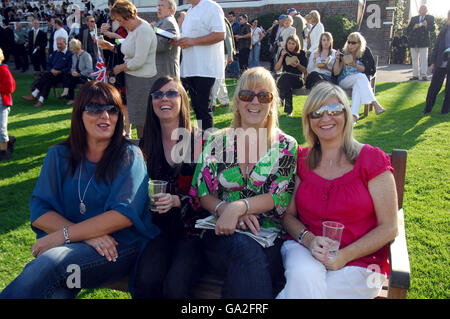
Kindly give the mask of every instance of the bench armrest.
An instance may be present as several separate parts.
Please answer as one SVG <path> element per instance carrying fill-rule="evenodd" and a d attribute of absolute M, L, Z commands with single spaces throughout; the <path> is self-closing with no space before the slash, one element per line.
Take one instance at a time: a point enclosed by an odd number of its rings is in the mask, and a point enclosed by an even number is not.
<path fill-rule="evenodd" d="M 396 288 L 401 289 L 408 290 L 410 286 L 410 266 L 407 246 L 405 233 L 404 216 L 403 209 L 398 210 L 398 234 L 396 238 L 391 242 L 390 247 L 390 263 L 391 271 L 389 281 L 389 289 Z"/>

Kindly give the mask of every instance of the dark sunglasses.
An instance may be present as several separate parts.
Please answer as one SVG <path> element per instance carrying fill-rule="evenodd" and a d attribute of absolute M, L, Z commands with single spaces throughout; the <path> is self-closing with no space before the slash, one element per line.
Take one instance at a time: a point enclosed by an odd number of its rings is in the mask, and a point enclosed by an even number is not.
<path fill-rule="evenodd" d="M 177 91 L 173 90 L 171 90 L 164 92 L 160 91 L 156 91 L 152 93 L 151 92 L 152 99 L 163 99 L 165 95 L 168 98 L 175 98 L 179 96 L 181 94 Z"/>
<path fill-rule="evenodd" d="M 333 117 L 338 116 L 344 113 L 345 111 L 345 106 L 339 103 L 335 103 L 331 104 L 322 106 L 317 110 L 309 114 L 310 119 L 318 119 L 322 117 L 325 111 L 326 113 L 327 111 L 328 116 Z"/>
<path fill-rule="evenodd" d="M 238 96 L 240 100 L 245 102 L 249 102 L 253 101 L 254 97 L 256 96 L 260 104 L 261 103 L 268 103 L 272 102 L 273 98 L 273 94 L 269 92 L 262 92 L 256 93 L 250 90 L 240 90 Z"/>
<path fill-rule="evenodd" d="M 347 41 L 348 45 L 349 44 L 355 45 L 359 43 L 358 42 L 352 41 Z"/>
<path fill-rule="evenodd" d="M 115 105 L 109 104 L 105 104 L 91 103 L 86 105 L 85 104 L 84 111 L 88 113 L 86 114 L 98 116 L 102 114 L 106 110 L 109 115 L 117 114 L 116 115 L 120 112 L 120 108 Z"/>

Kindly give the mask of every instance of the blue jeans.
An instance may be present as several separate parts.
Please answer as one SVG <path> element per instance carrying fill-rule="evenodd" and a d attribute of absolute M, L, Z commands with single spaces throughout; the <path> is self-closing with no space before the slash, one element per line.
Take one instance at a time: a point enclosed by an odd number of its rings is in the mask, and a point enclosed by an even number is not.
<path fill-rule="evenodd" d="M 240 74 L 240 70 L 238 56 L 236 55 L 233 56 L 233 61 L 228 67 L 228 72 L 232 75 L 238 75 Z"/>
<path fill-rule="evenodd" d="M 225 274 L 226 278 L 222 291 L 222 298 L 253 299 L 271 299 L 275 297 L 279 290 L 278 284 L 283 280 L 284 274 L 280 250 L 282 243 L 282 239 L 277 239 L 274 246 L 268 248 L 264 248 L 252 238 L 243 234 L 235 233 L 230 236 L 219 236 L 215 235 L 214 230 L 206 231 L 203 241 L 206 256 L 210 265 L 217 271 Z"/>
<path fill-rule="evenodd" d="M 259 43 L 255 45 L 254 45 L 251 50 L 250 52 L 249 59 L 249 68 L 259 66 L 260 52 L 261 48 L 261 44 Z"/>
<path fill-rule="evenodd" d="M 10 111 L 10 107 L 8 106 L 4 106 L 0 101 L 0 143 L 4 143 L 9 141 L 9 139 L 7 131 L 8 115 Z"/>
<path fill-rule="evenodd" d="M 40 299 L 49 298 L 59 299 L 60 298 L 75 298 L 81 288 L 98 288 L 112 283 L 128 275 L 133 268 L 140 249 L 140 244 L 136 244 L 128 246 L 119 244 L 117 247 L 118 255 L 116 262 L 109 262 L 106 258 L 102 256 L 92 247 L 82 242 L 59 246 L 48 250 L 38 257 L 26 265 L 21 274 L 6 287 L 0 295 L 0 299 L 27 299 L 36 298 Z"/>

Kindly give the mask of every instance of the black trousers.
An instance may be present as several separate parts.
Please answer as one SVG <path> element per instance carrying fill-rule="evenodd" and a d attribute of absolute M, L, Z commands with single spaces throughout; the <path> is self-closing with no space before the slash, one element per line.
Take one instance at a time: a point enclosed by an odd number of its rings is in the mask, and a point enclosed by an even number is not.
<path fill-rule="evenodd" d="M 70 73 L 64 73 L 63 78 L 63 87 L 65 88 L 69 88 L 68 97 L 70 100 L 74 99 L 74 94 L 75 86 L 78 84 L 82 84 L 86 83 L 89 79 L 84 76 L 75 77 Z"/>
<path fill-rule="evenodd" d="M 22 69 L 22 71 L 26 71 L 27 70 L 29 66 L 29 62 L 27 52 L 25 48 L 24 44 L 15 44 L 14 50 L 14 54 L 16 69 Z"/>
<path fill-rule="evenodd" d="M 450 66 L 450 60 L 449 65 L 445 68 L 436 68 L 434 71 L 429 88 L 426 99 L 426 106 L 423 112 L 431 112 L 436 100 L 438 94 L 443 85 L 443 81 L 446 79 L 445 95 L 444 100 L 442 107 L 441 113 L 445 114 L 450 111 L 450 86 L 449 82 Z"/>
<path fill-rule="evenodd" d="M 216 78 L 203 77 L 199 77 L 195 76 L 191 77 L 182 78 L 182 83 L 185 89 L 189 93 L 191 100 L 191 104 L 196 114 L 197 119 L 198 123 L 198 127 L 204 130 L 214 127 L 213 118 L 213 112 L 210 106 L 210 94 Z"/>
<path fill-rule="evenodd" d="M 283 73 L 280 77 L 277 84 L 280 93 L 280 97 L 283 102 L 284 99 L 285 113 L 290 114 L 293 110 L 293 95 L 292 93 L 293 89 L 297 89 L 303 87 L 303 79 L 301 78 L 302 74 L 298 75 L 287 73 Z"/>
<path fill-rule="evenodd" d="M 136 276 L 136 282 L 134 298 L 139 299 L 159 299 L 163 298 L 176 299 L 184 299 L 191 298 L 191 290 L 194 283 L 203 272 L 204 260 L 201 242 L 200 238 L 186 238 L 181 234 L 173 236 L 163 232 L 161 235 L 150 241 L 143 252 L 138 265 Z"/>
<path fill-rule="evenodd" d="M 40 72 L 42 68 L 42 70 L 46 70 L 46 59 L 45 50 L 38 50 L 35 54 L 31 54 L 30 57 L 31 62 L 33 66 L 35 72 Z"/>
<path fill-rule="evenodd" d="M 241 71 L 242 74 L 248 67 L 248 61 L 250 52 L 250 48 L 242 48 L 244 49 L 239 49 L 239 63 Z"/>
<path fill-rule="evenodd" d="M 41 96 L 45 99 L 47 99 L 51 88 L 57 83 L 63 81 L 63 74 L 65 73 L 61 73 L 56 76 L 55 76 L 50 72 L 44 72 L 35 87 L 35 88 L 39 89 L 39 96 Z"/>

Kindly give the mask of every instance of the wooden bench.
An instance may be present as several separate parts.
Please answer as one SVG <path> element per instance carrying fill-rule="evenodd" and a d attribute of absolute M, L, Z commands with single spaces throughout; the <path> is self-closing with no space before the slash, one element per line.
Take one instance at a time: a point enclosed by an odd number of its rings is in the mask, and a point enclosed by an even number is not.
<path fill-rule="evenodd" d="M 304 95 L 308 96 L 310 92 L 310 90 L 309 90 L 304 87 L 302 88 L 293 90 L 293 95 Z M 376 84 L 376 72 L 375 75 L 370 78 L 370 84 L 372 88 L 372 89 L 375 96 Z M 368 116 L 370 111 L 374 109 L 372 105 L 370 104 L 365 104 L 364 107 L 364 116 Z M 344 90 L 349 98 L 351 98 L 352 94 L 352 89 L 344 89 Z M 376 70 L 378 67 L 378 62 L 379 58 L 376 54 L 375 58 L 375 62 Z M 305 78 L 306 80 L 306 75 Z"/>
<path fill-rule="evenodd" d="M 406 242 L 403 208 L 402 209 L 406 168 L 407 150 L 393 150 L 390 156 L 392 165 L 394 169 L 394 175 L 398 197 L 398 205 L 399 209 L 398 216 L 398 235 L 390 244 L 390 254 L 389 258 L 390 266 L 390 278 L 384 282 L 383 287 L 377 299 L 405 299 L 410 285 L 410 269 L 408 252 Z M 221 291 L 224 276 L 211 270 L 206 272 L 197 282 L 192 291 L 192 295 L 194 299 L 221 299 Z M 105 288 L 113 289 L 123 291 L 128 291 L 128 277 Z"/>

